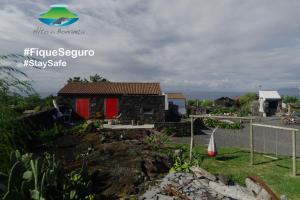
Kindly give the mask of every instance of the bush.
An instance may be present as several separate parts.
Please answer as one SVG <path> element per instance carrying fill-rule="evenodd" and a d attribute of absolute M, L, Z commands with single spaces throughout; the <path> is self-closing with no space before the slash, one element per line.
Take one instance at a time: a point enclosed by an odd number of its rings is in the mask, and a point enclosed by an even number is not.
<path fill-rule="evenodd" d="M 155 149 L 158 149 L 159 148 L 164 144 L 168 142 L 169 142 L 169 136 L 167 134 L 163 133 L 159 133 L 155 134 L 152 134 L 146 137 L 145 140 L 146 143 Z"/>
<path fill-rule="evenodd" d="M 12 152 L 10 157 L 11 165 L 10 171 L 6 174 L 5 172 L 1 172 L 1 181 L 0 183 L 1 187 L 0 195 L 3 200 L 16 199 L 32 199 L 36 200 L 53 199 L 71 200 L 72 199 L 76 200 L 88 198 L 92 200 L 91 189 L 91 183 L 89 173 L 88 175 L 85 162 L 80 170 L 73 171 L 69 174 L 65 174 L 62 165 L 58 162 L 56 160 L 54 156 L 46 153 L 41 157 L 36 157 L 32 154 L 25 154 L 21 155 L 19 151 Z"/>
<path fill-rule="evenodd" d="M 184 159 L 179 156 L 175 157 L 174 165 L 170 168 L 169 172 L 171 173 L 178 172 L 188 172 L 190 167 L 190 166 L 189 162 L 185 161 Z"/>
<path fill-rule="evenodd" d="M 241 123 L 237 122 L 231 123 L 233 124 L 225 122 L 209 118 L 205 118 L 204 120 L 203 118 L 203 122 L 204 126 L 213 128 L 218 127 L 224 129 L 241 129 L 242 127 Z"/>
<path fill-rule="evenodd" d="M 283 96 L 283 102 L 286 103 L 297 103 L 299 101 L 298 97 L 294 96 Z"/>
<path fill-rule="evenodd" d="M 234 113 L 237 111 L 235 108 L 214 108 L 212 112 L 210 112 L 210 114 L 221 115 L 223 115 L 225 113 L 233 114 Z"/>

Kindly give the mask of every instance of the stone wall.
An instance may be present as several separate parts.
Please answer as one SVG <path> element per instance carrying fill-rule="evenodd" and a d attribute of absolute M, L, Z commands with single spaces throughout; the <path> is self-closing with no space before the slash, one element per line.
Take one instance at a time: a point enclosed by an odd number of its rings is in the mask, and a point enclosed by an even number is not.
<path fill-rule="evenodd" d="M 92 96 L 83 95 L 79 96 L 65 96 L 59 98 L 58 104 L 73 108 L 73 115 L 76 117 L 76 98 L 90 98 L 90 108 L 89 112 L 90 114 L 90 118 L 100 117 L 104 118 L 105 108 L 105 98 L 119 98 L 119 113 L 123 113 L 122 114 L 120 119 L 122 124 L 131 124 L 132 120 L 136 122 L 138 121 L 141 123 L 152 123 L 164 121 L 165 116 L 164 113 L 164 106 L 165 101 L 164 96 L 150 95 L 126 95 L 122 96 L 112 95 L 94 95 Z"/>
<path fill-rule="evenodd" d="M 191 123 L 189 122 L 158 122 L 156 123 L 155 124 L 155 128 L 159 130 L 161 130 L 165 128 L 170 128 L 174 130 L 175 136 L 190 136 L 191 132 Z M 194 134 L 199 134 L 203 133 L 202 130 L 201 122 L 197 120 L 194 123 Z"/>
<path fill-rule="evenodd" d="M 137 96 L 129 95 L 125 95 L 127 96 L 122 96 L 120 100 L 120 112 L 122 112 L 121 118 L 121 122 L 124 123 L 131 123 L 131 119 L 132 120 L 140 121 L 142 123 L 151 123 L 160 122 L 164 121 L 165 116 L 164 113 L 165 101 L 164 96 L 147 96 L 135 95 Z"/>

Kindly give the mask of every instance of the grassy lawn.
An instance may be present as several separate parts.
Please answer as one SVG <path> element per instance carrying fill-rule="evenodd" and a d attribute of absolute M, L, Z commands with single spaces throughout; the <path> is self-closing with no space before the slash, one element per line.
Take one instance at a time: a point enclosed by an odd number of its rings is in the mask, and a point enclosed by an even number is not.
<path fill-rule="evenodd" d="M 218 148 L 218 157 L 212 158 L 206 156 L 207 151 L 207 147 L 197 146 L 194 151 L 193 154 L 195 162 L 199 164 L 201 167 L 214 174 L 221 174 L 229 176 L 232 180 L 242 185 L 246 185 L 244 184 L 245 178 L 251 175 L 255 175 L 267 183 L 267 184 L 279 197 L 284 194 L 290 199 L 296 200 L 300 198 L 300 160 L 297 164 L 298 172 L 298 177 L 292 177 L 291 173 L 292 163 L 291 159 L 288 157 L 281 157 L 277 160 L 270 159 L 260 154 L 255 154 L 255 165 L 251 166 L 250 163 L 250 152 L 236 148 Z M 185 156 L 188 157 L 188 145 L 184 145 L 172 144 L 172 148 L 181 148 L 185 149 Z"/>

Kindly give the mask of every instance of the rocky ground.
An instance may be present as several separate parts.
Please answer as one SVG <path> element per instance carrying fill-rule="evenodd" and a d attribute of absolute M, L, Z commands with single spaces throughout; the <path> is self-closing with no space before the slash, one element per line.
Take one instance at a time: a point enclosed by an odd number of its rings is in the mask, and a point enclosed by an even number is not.
<path fill-rule="evenodd" d="M 86 133 L 80 136 L 76 135 L 68 135 L 58 138 L 55 142 L 55 152 L 58 157 L 65 165 L 65 170 L 70 171 L 79 168 L 81 165 L 83 156 L 87 159 L 89 172 L 92 174 L 92 180 L 94 187 L 94 191 L 97 195 L 98 199 L 108 199 L 131 198 L 135 199 L 144 192 L 158 179 L 162 178 L 169 170 L 171 166 L 171 161 L 168 157 L 154 149 L 144 142 L 144 138 L 152 132 L 149 130 L 113 130 L 106 129 L 91 133 Z"/>
<path fill-rule="evenodd" d="M 172 165 L 172 161 L 167 155 L 145 143 L 145 139 L 148 135 L 153 134 L 153 130 L 116 130 L 102 129 L 99 131 L 95 130 L 79 135 L 77 134 L 65 135 L 56 139 L 51 146 L 45 148 L 44 150 L 55 153 L 57 157 L 65 166 L 65 170 L 69 171 L 80 168 L 83 159 L 87 159 L 89 171 L 92 177 L 96 199 L 139 199 L 143 200 L 162 199 L 164 200 L 173 199 L 194 200 L 193 199 L 213 200 L 222 199 L 220 200 L 235 199 L 247 200 L 258 199 L 266 200 L 279 199 L 269 189 L 262 184 L 258 184 L 250 178 L 245 180 L 246 187 L 242 187 L 233 183 L 225 176 L 215 176 L 200 168 L 195 167 L 190 169 L 191 173 L 176 173 L 168 174 L 169 170 Z M 169 151 L 174 153 L 174 149 Z"/>
<path fill-rule="evenodd" d="M 254 178 L 249 177 L 245 180 L 246 188 L 228 181 L 226 177 L 221 176 L 217 177 L 200 168 L 196 167 L 193 167 L 190 169 L 191 173 L 172 173 L 165 176 L 158 185 L 155 186 L 150 189 L 139 198 L 141 200 L 274 200 L 278 199 L 274 193 L 265 185 L 259 182 Z M 284 196 L 280 199 L 286 199 Z"/>

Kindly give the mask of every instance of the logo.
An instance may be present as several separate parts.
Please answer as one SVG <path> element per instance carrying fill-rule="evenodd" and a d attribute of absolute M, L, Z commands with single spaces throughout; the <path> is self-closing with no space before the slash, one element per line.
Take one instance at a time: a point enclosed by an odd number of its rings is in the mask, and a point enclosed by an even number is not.
<path fill-rule="evenodd" d="M 50 26 L 66 26 L 74 23 L 79 19 L 78 15 L 68 10 L 68 6 L 64 5 L 52 5 L 50 9 L 45 13 L 40 14 L 39 18 L 38 18 L 41 22 Z"/>

